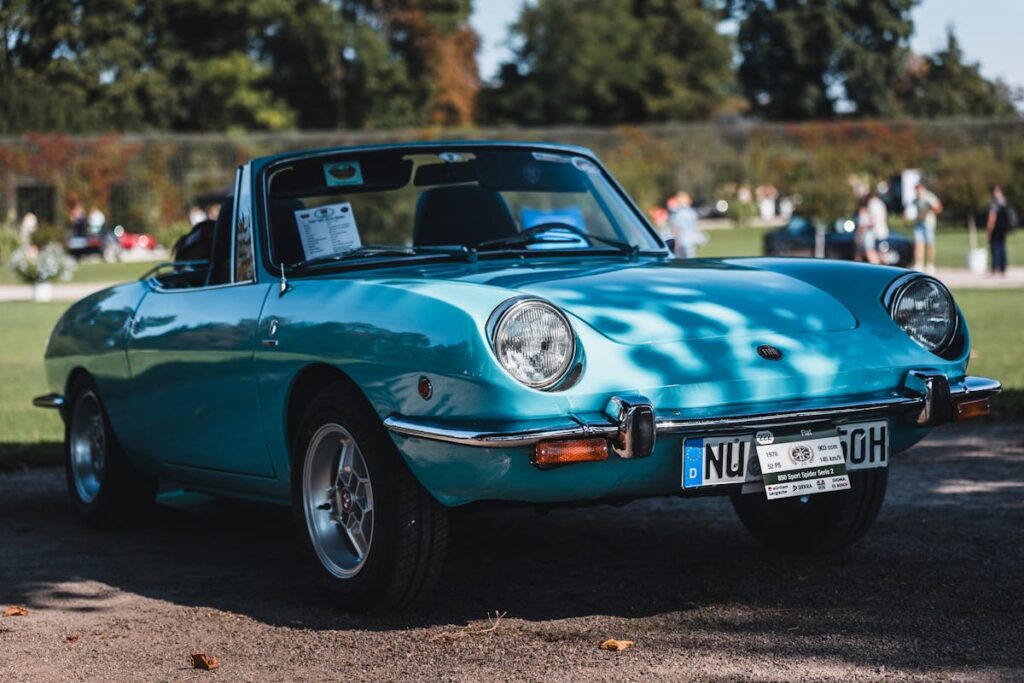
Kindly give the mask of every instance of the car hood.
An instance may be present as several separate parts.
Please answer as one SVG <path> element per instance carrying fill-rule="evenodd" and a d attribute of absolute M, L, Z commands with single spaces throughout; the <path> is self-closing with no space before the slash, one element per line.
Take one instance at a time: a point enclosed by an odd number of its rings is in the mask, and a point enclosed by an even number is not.
<path fill-rule="evenodd" d="M 722 337 L 783 335 L 853 329 L 858 323 L 849 310 L 829 294 L 799 279 L 763 269 L 713 261 L 656 261 L 623 265 L 619 263 L 518 266 L 474 273 L 456 279 L 505 288 L 547 299 L 614 341 L 625 344 L 647 344 Z"/>

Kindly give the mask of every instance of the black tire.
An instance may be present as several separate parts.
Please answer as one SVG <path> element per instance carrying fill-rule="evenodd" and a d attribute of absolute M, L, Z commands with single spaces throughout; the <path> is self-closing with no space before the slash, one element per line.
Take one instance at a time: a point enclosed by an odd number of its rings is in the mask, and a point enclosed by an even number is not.
<path fill-rule="evenodd" d="M 89 526 L 106 529 L 136 525 L 148 518 L 153 508 L 158 486 L 156 479 L 140 471 L 124 452 L 111 425 L 95 382 L 87 375 L 80 375 L 70 385 L 67 394 L 69 399 L 65 415 L 65 470 L 70 499 L 79 517 Z M 82 474 L 76 477 L 74 452 L 77 444 L 83 443 L 75 432 L 88 419 L 99 431 L 103 452 L 102 465 L 99 475 L 95 477 L 95 489 L 81 484 Z"/>
<path fill-rule="evenodd" d="M 447 550 L 449 513 L 414 478 L 376 415 L 362 397 L 342 384 L 326 389 L 314 397 L 305 410 L 292 449 L 292 507 L 296 534 L 302 550 L 321 583 L 333 594 L 342 608 L 357 612 L 392 612 L 408 608 L 428 595 L 439 577 Z M 315 522 L 307 522 L 307 516 L 320 513 L 308 510 L 304 492 L 307 459 L 316 457 L 310 447 L 315 436 L 340 425 L 358 448 L 372 491 L 373 523 L 367 550 L 360 566 L 353 569 L 354 575 L 343 578 L 331 571 L 319 555 L 313 538 Z M 337 523 L 334 532 L 352 548 L 341 525 Z M 333 532 L 319 532 L 320 539 Z M 325 504 L 313 509 L 324 511 Z M 336 514 L 333 506 L 328 514 Z"/>
<path fill-rule="evenodd" d="M 741 521 L 754 538 L 768 548 L 776 551 L 801 555 L 830 553 L 848 547 L 863 537 L 874 523 L 882 506 L 887 485 L 888 468 L 850 471 L 851 489 L 844 491 L 812 495 L 803 504 L 798 497 L 770 501 L 761 493 L 743 495 L 733 494 L 732 503 Z"/>

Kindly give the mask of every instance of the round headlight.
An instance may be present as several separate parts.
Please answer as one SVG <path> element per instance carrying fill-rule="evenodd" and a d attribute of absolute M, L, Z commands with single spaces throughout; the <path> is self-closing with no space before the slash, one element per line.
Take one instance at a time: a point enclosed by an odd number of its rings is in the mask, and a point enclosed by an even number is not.
<path fill-rule="evenodd" d="M 919 345 L 929 351 L 938 354 L 947 349 L 955 336 L 958 323 L 958 315 L 952 296 L 943 284 L 936 280 L 926 277 L 915 277 L 897 288 L 889 304 L 889 312 L 894 321 Z"/>
<path fill-rule="evenodd" d="M 569 322 L 561 311 L 546 302 L 535 300 L 521 300 L 513 303 L 500 313 L 493 331 L 492 342 L 494 351 L 500 363 L 515 379 L 532 388 L 547 388 L 558 382 L 570 368 L 575 352 L 575 338 Z"/>

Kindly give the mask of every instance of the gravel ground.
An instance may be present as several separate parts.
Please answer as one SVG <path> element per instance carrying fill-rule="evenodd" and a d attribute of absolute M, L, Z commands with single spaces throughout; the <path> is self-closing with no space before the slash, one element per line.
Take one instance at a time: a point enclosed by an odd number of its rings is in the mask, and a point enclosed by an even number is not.
<path fill-rule="evenodd" d="M 0 607 L 24 605 L 28 616 L 0 618 L 0 681 L 277 680 L 641 680 L 660 679 L 845 680 L 1021 680 L 1024 674 L 1024 423 L 946 427 L 894 462 L 888 498 L 873 532 L 850 551 L 824 558 L 788 558 L 764 552 L 745 535 L 725 499 L 660 500 L 539 515 L 531 510 L 493 511 L 459 517 L 445 581 L 432 604 L 414 613 L 387 619 L 354 617 L 335 611 L 308 581 L 291 539 L 286 510 L 183 497 L 162 508 L 150 529 L 98 534 L 79 527 L 66 507 L 62 472 L 41 469 L 0 476 Z M 193 671 L 187 662 L 191 652 L 205 652 L 221 661 L 216 672 Z M 636 646 L 622 653 L 597 648 L 605 638 L 634 639 Z"/>

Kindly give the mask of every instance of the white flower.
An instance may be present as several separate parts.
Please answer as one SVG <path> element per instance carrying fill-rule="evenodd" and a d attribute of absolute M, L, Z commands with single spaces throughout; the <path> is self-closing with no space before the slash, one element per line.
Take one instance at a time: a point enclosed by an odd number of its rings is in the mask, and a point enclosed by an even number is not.
<path fill-rule="evenodd" d="M 19 279 L 30 284 L 49 282 L 57 279 L 70 280 L 76 267 L 74 260 L 66 255 L 62 247 L 55 243 L 49 243 L 40 250 L 32 246 L 27 249 L 18 249 L 13 252 L 10 262 L 10 266 Z"/>

